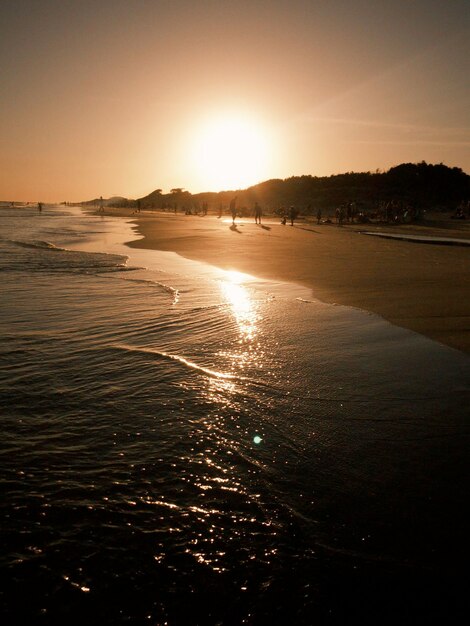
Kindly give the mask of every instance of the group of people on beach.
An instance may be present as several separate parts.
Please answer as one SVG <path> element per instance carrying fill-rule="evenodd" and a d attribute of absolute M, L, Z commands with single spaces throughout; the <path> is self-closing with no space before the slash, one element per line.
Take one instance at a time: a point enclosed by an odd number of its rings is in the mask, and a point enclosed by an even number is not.
<path fill-rule="evenodd" d="M 354 223 L 357 213 L 357 207 L 355 202 L 349 202 L 343 203 L 335 209 L 335 221 L 338 226 L 342 226 L 345 220 L 349 223 Z M 317 221 L 320 223 L 320 220 Z"/>
<path fill-rule="evenodd" d="M 371 214 L 371 217 L 376 219 L 377 221 L 389 223 L 406 223 L 420 219 L 421 215 L 421 211 L 410 204 L 399 200 L 392 200 L 390 201 L 386 201 L 380 202 L 375 213 Z"/>
<path fill-rule="evenodd" d="M 238 196 L 234 196 L 230 202 L 229 207 L 230 214 L 232 218 L 232 226 L 234 226 L 236 218 L 239 214 L 236 203 Z M 253 211 L 255 220 L 255 223 L 261 225 L 262 211 L 261 207 L 258 202 L 255 202 Z M 219 211 L 219 217 L 221 217 L 223 210 L 222 206 L 220 206 Z"/>
<path fill-rule="evenodd" d="M 338 226 L 356 223 L 360 224 L 372 222 L 383 223 L 409 223 L 418 221 L 424 217 L 425 211 L 400 200 L 380 201 L 375 208 L 360 209 L 354 201 L 345 202 L 339 205 L 333 212 L 328 210 L 324 218 L 322 208 L 318 207 L 314 213 L 311 204 L 306 207 L 306 215 L 316 217 L 317 225 L 334 223 Z M 250 210 L 245 206 L 238 207 L 238 195 L 234 195 L 228 205 L 219 204 L 217 208 L 217 216 L 220 220 L 227 211 L 231 217 L 232 227 L 236 226 L 236 219 L 251 215 L 254 219 L 256 225 L 262 226 L 263 210 L 259 202 L 255 201 Z M 294 205 L 287 207 L 282 207 L 272 210 L 273 215 L 279 216 L 283 226 L 289 221 L 292 227 L 299 216 L 300 212 Z M 197 203 L 189 207 L 185 205 L 180 207 L 185 215 L 193 215 L 206 216 L 209 212 L 209 203 L 205 200 L 201 205 Z M 470 218 L 470 201 L 462 201 L 452 215 L 452 219 L 465 219 Z M 176 215 L 179 206 L 175 203 L 160 208 L 164 210 L 172 210 Z M 100 196 L 99 203 L 99 211 L 104 213 L 104 201 Z M 136 213 L 141 213 L 141 203 L 139 199 L 136 203 Z M 42 211 L 42 203 L 38 203 L 38 210 Z"/>
<path fill-rule="evenodd" d="M 288 218 L 292 227 L 293 226 L 295 221 L 297 218 L 299 214 L 299 212 L 294 206 L 290 206 L 289 209 L 281 209 L 281 224 L 286 225 L 287 221 Z"/>
<path fill-rule="evenodd" d="M 298 217 L 298 211 L 294 206 L 290 206 L 288 210 L 284 209 L 281 210 L 281 224 L 285 225 L 288 219 L 290 220 L 290 224 L 293 226 L 296 218 Z M 229 208 L 230 214 L 232 218 L 232 226 L 235 226 L 235 221 L 239 213 L 237 209 L 236 203 L 238 195 L 236 196 L 230 201 Z M 261 225 L 262 221 L 262 217 L 263 213 L 260 204 L 256 201 L 253 209 L 253 213 L 256 225 Z M 222 207 L 219 212 L 219 218 L 222 214 Z"/>
<path fill-rule="evenodd" d="M 404 202 L 396 200 L 390 201 L 383 201 L 379 203 L 375 211 L 366 211 L 358 210 L 355 202 L 344 203 L 335 209 L 335 221 L 338 226 L 342 226 L 345 222 L 350 223 L 367 223 L 372 221 L 386 223 L 407 223 L 421 219 L 422 211 Z"/>

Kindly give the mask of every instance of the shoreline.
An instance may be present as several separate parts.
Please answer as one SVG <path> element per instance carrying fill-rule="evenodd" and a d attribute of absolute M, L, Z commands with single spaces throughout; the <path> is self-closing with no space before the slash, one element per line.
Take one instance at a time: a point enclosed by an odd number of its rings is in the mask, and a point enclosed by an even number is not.
<path fill-rule="evenodd" d="M 120 209 L 106 210 L 106 214 L 131 218 L 136 232 L 144 238 L 125 243 L 132 248 L 172 251 L 185 258 L 204 262 L 226 270 L 237 270 L 263 279 L 297 284 L 310 289 L 313 297 L 326 303 L 353 307 L 377 314 L 393 324 L 413 331 L 453 348 L 470 354 L 470 246 L 436 245 L 395 238 L 362 235 L 360 231 L 378 231 L 409 235 L 470 239 L 470 224 L 416 224 L 402 225 L 348 224 L 340 228 L 333 224 L 320 224 L 299 220 L 293 227 L 281 225 L 277 218 L 266 217 L 263 226 L 257 226 L 251 218 L 238 221 L 235 229 L 227 217 L 220 219 L 210 215 L 204 217 L 177 215 L 166 213 L 137 214 Z"/>

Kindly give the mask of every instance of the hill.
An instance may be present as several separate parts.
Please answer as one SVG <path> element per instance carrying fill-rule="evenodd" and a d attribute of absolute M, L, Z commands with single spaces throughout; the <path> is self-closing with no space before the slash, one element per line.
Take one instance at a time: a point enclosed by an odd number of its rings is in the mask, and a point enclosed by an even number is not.
<path fill-rule="evenodd" d="M 245 189 L 193 194 L 181 188 L 173 189 L 165 195 L 158 188 L 146 196 L 135 200 L 117 196 L 107 199 L 98 198 L 80 203 L 89 206 L 100 206 L 100 202 L 106 207 L 139 207 L 143 209 L 158 209 L 200 211 L 206 205 L 208 210 L 212 212 L 227 208 L 232 199 L 237 195 L 237 207 L 251 209 L 257 201 L 266 211 L 276 211 L 292 204 L 304 214 L 314 213 L 318 208 L 331 210 L 345 203 L 354 202 L 361 210 L 375 210 L 380 203 L 393 201 L 400 202 L 418 209 L 454 210 L 461 202 L 470 200 L 470 176 L 457 167 L 449 167 L 441 163 L 433 165 L 423 161 L 417 164 L 406 163 L 393 167 L 385 172 L 351 172 L 322 177 L 308 175 L 294 176 L 284 179 L 271 179 Z"/>
<path fill-rule="evenodd" d="M 113 208 L 126 207 L 131 206 L 135 201 L 124 197 L 118 196 L 114 196 L 107 199 L 101 198 L 97 198 L 87 201 L 83 201 L 79 204 L 86 206 L 100 206 L 101 204 L 105 207 L 115 207 Z"/>
<path fill-rule="evenodd" d="M 206 202 L 210 210 L 215 211 L 221 206 L 225 208 L 233 197 L 237 195 L 237 206 L 251 208 L 257 201 L 266 209 L 275 210 L 285 206 L 294 205 L 304 213 L 314 212 L 317 208 L 332 209 L 343 203 L 352 202 L 365 209 L 373 209 L 381 202 L 400 201 L 418 208 L 453 209 L 462 201 L 470 199 L 470 176 L 457 167 L 451 168 L 443 164 L 432 165 L 423 161 L 417 164 L 405 163 L 392 168 L 386 172 L 347 173 L 323 177 L 307 175 L 290 177 L 285 179 L 272 179 L 242 190 L 235 190 L 192 194 L 182 189 L 174 189 L 168 194 L 163 194 L 161 188 L 139 199 L 141 208 L 174 208 L 175 203 L 178 209 L 199 209 Z"/>

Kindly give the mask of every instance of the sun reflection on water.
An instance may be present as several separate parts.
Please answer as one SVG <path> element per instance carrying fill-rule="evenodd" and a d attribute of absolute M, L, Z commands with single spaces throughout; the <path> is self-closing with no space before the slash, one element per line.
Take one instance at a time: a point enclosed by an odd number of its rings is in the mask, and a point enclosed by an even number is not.
<path fill-rule="evenodd" d="M 220 282 L 223 295 L 230 306 L 233 315 L 238 325 L 240 333 L 240 340 L 243 342 L 250 342 L 254 340 L 257 334 L 257 328 L 258 316 L 249 291 L 242 283 L 246 282 L 252 278 L 245 274 L 234 271 L 226 271 L 226 280 Z"/>

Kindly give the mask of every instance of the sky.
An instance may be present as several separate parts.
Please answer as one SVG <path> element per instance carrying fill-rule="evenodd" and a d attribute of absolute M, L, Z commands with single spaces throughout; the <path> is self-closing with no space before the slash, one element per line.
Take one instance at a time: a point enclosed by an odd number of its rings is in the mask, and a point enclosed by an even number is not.
<path fill-rule="evenodd" d="M 193 193 L 243 188 L 264 180 L 301 175 L 323 176 L 345 172 L 385 170 L 402 162 L 443 163 L 470 173 L 470 2 L 464 0 L 130 0 L 0 0 L 0 200 L 56 202 L 76 202 L 102 196 L 142 197 L 159 187 L 165 193 L 179 186 Z"/>

